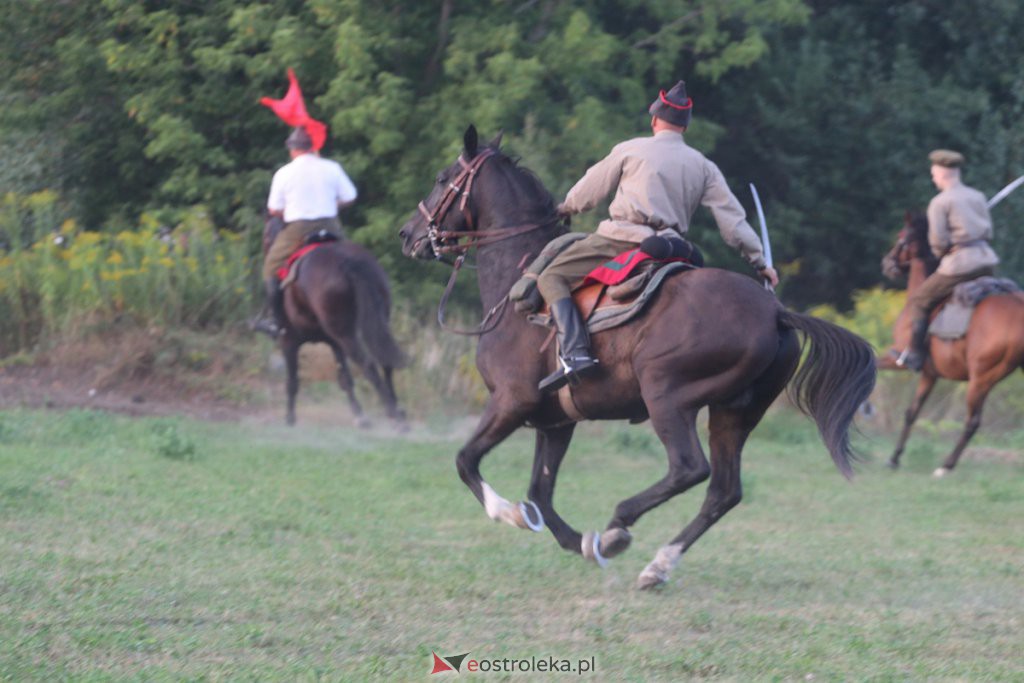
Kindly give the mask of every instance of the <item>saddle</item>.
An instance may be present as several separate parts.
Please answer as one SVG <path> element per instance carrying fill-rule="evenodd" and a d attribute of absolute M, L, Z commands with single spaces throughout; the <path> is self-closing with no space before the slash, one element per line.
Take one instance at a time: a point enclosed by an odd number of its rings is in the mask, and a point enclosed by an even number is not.
<path fill-rule="evenodd" d="M 326 229 L 322 229 L 306 236 L 304 243 L 289 256 L 285 263 L 277 272 L 278 277 L 282 289 L 293 283 L 296 277 L 299 263 L 303 257 L 320 247 L 339 240 L 338 235 Z"/>
<path fill-rule="evenodd" d="M 929 327 L 929 334 L 948 340 L 959 339 L 966 335 L 974 309 L 982 300 L 989 296 L 1018 292 L 1020 288 L 1013 280 L 988 276 L 984 276 L 957 285 L 949 298 L 940 306 Z"/>
<path fill-rule="evenodd" d="M 619 326 L 639 315 L 647 303 L 668 276 L 675 273 L 703 266 L 703 257 L 693 245 L 683 240 L 671 240 L 680 244 L 666 246 L 663 238 L 655 238 L 620 254 L 616 258 L 594 269 L 571 294 L 590 332 L 594 333 Z M 546 327 L 551 325 L 551 316 L 549 308 L 536 289 L 537 277 L 563 249 L 584 236 L 579 233 L 570 233 L 552 241 L 526 270 L 523 277 L 513 287 L 509 295 L 517 311 L 527 314 L 527 319 L 532 323 Z"/>

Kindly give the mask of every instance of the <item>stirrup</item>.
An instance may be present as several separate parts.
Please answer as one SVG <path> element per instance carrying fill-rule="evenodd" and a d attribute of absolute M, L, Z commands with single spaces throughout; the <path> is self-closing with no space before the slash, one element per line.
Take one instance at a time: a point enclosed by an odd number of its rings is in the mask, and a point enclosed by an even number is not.
<path fill-rule="evenodd" d="M 284 335 L 286 330 L 279 325 L 275 321 L 264 318 L 257 318 L 250 321 L 249 330 L 266 334 L 276 341 Z"/>
<path fill-rule="evenodd" d="M 920 371 L 923 367 L 926 358 L 921 354 L 916 352 L 909 347 L 901 352 L 895 361 L 897 366 L 914 371 Z"/>
<path fill-rule="evenodd" d="M 567 384 L 578 385 L 582 376 L 599 364 L 598 360 L 589 356 L 565 359 L 560 356 L 558 358 L 561 368 L 539 382 L 538 388 L 543 393 L 550 393 L 562 388 Z"/>

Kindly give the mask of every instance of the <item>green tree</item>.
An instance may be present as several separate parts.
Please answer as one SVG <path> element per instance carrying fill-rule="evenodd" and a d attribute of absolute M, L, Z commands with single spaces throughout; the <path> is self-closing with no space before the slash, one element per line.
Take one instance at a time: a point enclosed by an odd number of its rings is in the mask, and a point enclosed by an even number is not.
<path fill-rule="evenodd" d="M 276 3 L 232 0 L 141 2 L 134 0 L 105 0 L 54 9 L 37 2 L 17 18 L 16 34 L 29 50 L 10 44 L 0 51 L 0 64 L 20 74 L 4 88 L 4 96 L 18 102 L 17 114 L 0 116 L 0 131 L 11 135 L 19 126 L 48 131 L 64 154 L 82 154 L 77 164 L 49 163 L 49 180 L 77 198 L 78 216 L 97 227 L 146 207 L 172 223 L 193 205 L 207 206 L 218 225 L 247 229 L 258 224 L 271 171 L 286 160 L 281 144 L 286 132 L 272 113 L 256 104 L 260 96 L 283 94 L 285 66 L 297 71 L 312 114 L 330 124 L 330 140 L 323 153 L 341 160 L 360 188 L 361 199 L 345 220 L 358 239 L 371 245 L 400 284 L 423 281 L 422 268 L 400 259 L 395 232 L 428 188 L 435 171 L 456 156 L 463 129 L 472 122 L 488 135 L 504 130 L 508 147 L 539 173 L 554 193 L 561 193 L 616 142 L 646 129 L 645 107 L 654 92 L 683 76 L 701 90 L 734 69 L 755 63 L 768 49 L 766 34 L 773 26 L 800 24 L 809 16 L 801 0 L 655 0 L 530 0 L 440 1 L 294 0 Z M 708 150 L 721 132 L 705 114 L 689 139 Z"/>
<path fill-rule="evenodd" d="M 1024 29 L 1024 7 L 1014 1 L 967 5 L 913 2 L 814 3 L 816 14 L 806 31 L 776 31 L 770 37 L 771 54 L 746 71 L 728 74 L 710 106 L 729 133 L 718 151 L 727 176 L 755 181 L 766 205 L 777 259 L 790 274 L 781 295 L 796 306 L 824 302 L 848 306 L 852 292 L 880 283 L 879 260 L 895 240 L 905 210 L 922 209 L 936 192 L 929 179 L 927 153 L 940 146 L 962 150 L 969 159 L 964 180 L 990 195 L 1024 171 L 1024 135 L 1019 124 L 1024 98 L 1024 77 L 1018 67 L 1024 60 L 1024 44 L 1017 38 Z M 995 208 L 996 247 L 1003 257 L 1003 273 L 1019 278 L 1024 272 L 1024 250 L 1018 238 L 1024 207 L 1024 193 Z"/>

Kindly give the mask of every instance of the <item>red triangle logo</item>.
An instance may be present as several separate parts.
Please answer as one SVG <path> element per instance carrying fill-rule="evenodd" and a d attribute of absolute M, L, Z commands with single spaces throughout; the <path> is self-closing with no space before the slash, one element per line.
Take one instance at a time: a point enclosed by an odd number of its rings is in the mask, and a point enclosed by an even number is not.
<path fill-rule="evenodd" d="M 455 669 L 432 651 L 434 662 L 433 670 L 429 673 L 434 674 L 449 671 L 455 671 Z"/>

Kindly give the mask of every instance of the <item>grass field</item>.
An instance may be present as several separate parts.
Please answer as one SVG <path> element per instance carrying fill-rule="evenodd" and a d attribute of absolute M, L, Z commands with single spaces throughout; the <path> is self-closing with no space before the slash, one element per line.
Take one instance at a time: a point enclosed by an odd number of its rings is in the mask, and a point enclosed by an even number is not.
<path fill-rule="evenodd" d="M 954 439 L 953 433 L 926 429 L 912 442 L 898 474 L 882 467 L 892 436 L 862 437 L 858 443 L 874 456 L 850 485 L 836 472 L 809 422 L 785 411 L 773 413 L 745 449 L 745 500 L 685 555 L 668 587 L 648 594 L 634 590 L 632 582 L 657 549 L 679 531 L 703 498 L 703 486 L 652 511 L 634 529 L 634 546 L 603 571 L 561 550 L 547 532 L 535 534 L 492 523 L 456 476 L 452 461 L 462 436 L 450 434 L 452 422 L 438 419 L 401 438 L 306 422 L 294 430 L 255 419 L 238 423 L 132 418 L 80 411 L 53 413 L 14 410 L 0 413 L 0 674 L 3 680 L 451 680 L 456 674 L 429 675 L 433 652 L 476 660 L 547 658 L 594 661 L 588 680 L 1024 680 L 1024 432 L 980 435 L 954 475 L 938 481 L 929 476 Z M 565 464 L 556 501 L 563 516 L 580 529 L 603 528 L 615 503 L 663 475 L 664 457 L 648 428 L 608 424 L 582 428 Z M 523 431 L 484 461 L 484 473 L 499 492 L 514 501 L 525 493 L 532 451 L 532 435 Z M 543 681 L 553 674 L 468 673 L 464 662 L 460 677 Z"/>

